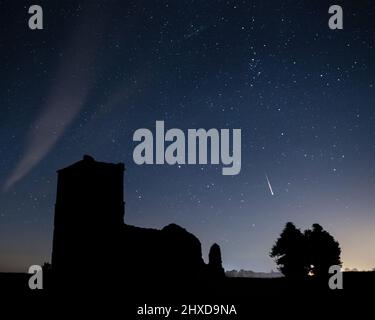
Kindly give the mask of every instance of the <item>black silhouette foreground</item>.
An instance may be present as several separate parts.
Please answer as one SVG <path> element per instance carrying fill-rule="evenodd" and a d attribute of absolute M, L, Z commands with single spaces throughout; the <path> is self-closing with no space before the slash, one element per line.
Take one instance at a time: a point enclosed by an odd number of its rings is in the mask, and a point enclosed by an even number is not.
<path fill-rule="evenodd" d="M 303 233 L 298 229 L 295 226 L 292 222 L 288 222 L 272 249 L 270 255 L 274 259 L 279 269 L 286 277 L 295 282 L 301 282 L 310 279 L 320 283 L 321 285 L 326 286 L 330 275 L 328 271 L 331 266 L 335 265 L 342 266 L 340 255 L 341 249 L 338 242 L 326 231 L 318 224 L 313 224 L 312 229 L 308 229 Z"/>
<path fill-rule="evenodd" d="M 58 180 L 54 227 L 52 261 L 52 272 L 55 287 L 109 287 L 134 286 L 135 289 L 146 285 L 150 288 L 161 285 L 189 287 L 193 287 L 205 280 L 213 282 L 224 277 L 224 271 L 221 265 L 220 247 L 215 243 L 211 249 L 209 265 L 205 264 L 202 258 L 201 243 L 195 236 L 176 224 L 171 224 L 160 230 L 141 228 L 124 224 L 123 174 L 125 169 L 124 165 L 98 162 L 89 156 L 84 156 L 83 160 L 58 171 Z"/>
<path fill-rule="evenodd" d="M 123 164 L 114 164 L 98 162 L 86 155 L 83 160 L 58 171 L 58 184 L 55 214 L 53 242 L 52 264 L 43 265 L 44 289 L 31 291 L 28 287 L 29 274 L 16 274 L 0 273 L 0 289 L 1 293 L 25 292 L 28 300 L 30 296 L 44 298 L 39 305 L 50 305 L 60 312 L 70 304 L 66 301 L 73 297 L 86 312 L 94 312 L 98 306 L 127 313 L 125 319 L 140 319 L 134 315 L 138 307 L 147 304 L 155 306 L 161 305 L 204 304 L 235 304 L 240 315 L 237 319 L 252 319 L 257 308 L 266 313 L 286 314 L 290 319 L 293 313 L 301 317 L 300 308 L 314 312 L 320 317 L 322 310 L 329 311 L 336 316 L 358 298 L 363 304 L 367 296 L 372 298 L 375 281 L 375 272 L 343 272 L 344 290 L 329 290 L 327 280 L 323 274 L 329 264 L 341 264 L 339 244 L 318 224 L 303 233 L 291 223 L 287 224 L 271 253 L 285 277 L 277 278 L 236 278 L 224 277 L 220 247 L 214 243 L 210 250 L 207 264 L 203 261 L 200 241 L 193 235 L 178 225 L 171 224 L 160 230 L 141 228 L 124 224 L 123 174 L 125 169 Z"/>

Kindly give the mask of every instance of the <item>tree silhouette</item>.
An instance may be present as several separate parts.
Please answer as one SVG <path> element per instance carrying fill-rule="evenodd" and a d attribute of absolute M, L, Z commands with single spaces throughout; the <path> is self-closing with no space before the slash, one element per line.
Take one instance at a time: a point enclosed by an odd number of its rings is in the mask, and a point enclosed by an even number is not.
<path fill-rule="evenodd" d="M 302 232 L 298 229 L 295 226 L 292 222 L 288 222 L 285 227 L 280 236 L 277 240 L 275 244 L 272 248 L 270 255 L 275 261 L 278 266 L 279 271 L 283 273 L 287 277 L 291 279 L 299 279 L 304 278 L 307 274 L 306 265 L 305 238 Z"/>
<path fill-rule="evenodd" d="M 312 229 L 305 230 L 303 234 L 293 223 L 288 222 L 272 249 L 270 255 L 275 261 L 280 271 L 287 277 L 291 279 L 298 280 L 305 279 L 308 275 L 315 279 L 324 282 L 329 276 L 328 270 L 331 265 L 342 265 L 340 258 L 341 250 L 337 241 L 326 231 L 318 224 L 313 224 Z"/>
<path fill-rule="evenodd" d="M 215 243 L 211 246 L 209 253 L 209 261 L 208 266 L 213 277 L 220 277 L 224 276 L 224 270 L 222 266 L 221 250 L 219 245 Z"/>
<path fill-rule="evenodd" d="M 324 280 L 328 278 L 329 274 L 328 271 L 330 266 L 335 265 L 341 265 L 342 263 L 340 259 L 341 250 L 338 242 L 326 231 L 318 224 L 313 224 L 312 230 L 306 230 L 304 234 L 308 250 L 309 274 L 320 280 Z"/>

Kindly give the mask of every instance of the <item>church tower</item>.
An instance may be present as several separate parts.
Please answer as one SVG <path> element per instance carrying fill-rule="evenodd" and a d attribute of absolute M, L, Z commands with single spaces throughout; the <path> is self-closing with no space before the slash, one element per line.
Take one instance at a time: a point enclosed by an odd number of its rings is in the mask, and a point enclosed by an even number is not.
<path fill-rule="evenodd" d="M 57 194 L 56 198 L 52 256 L 52 266 L 53 272 L 60 275 L 74 272 L 80 279 L 83 278 L 77 274 L 88 274 L 97 271 L 100 265 L 114 263 L 113 259 L 117 250 L 123 226 L 124 211 L 123 178 L 125 168 L 123 163 L 116 164 L 97 162 L 92 157 L 85 155 L 82 160 L 58 171 Z"/>

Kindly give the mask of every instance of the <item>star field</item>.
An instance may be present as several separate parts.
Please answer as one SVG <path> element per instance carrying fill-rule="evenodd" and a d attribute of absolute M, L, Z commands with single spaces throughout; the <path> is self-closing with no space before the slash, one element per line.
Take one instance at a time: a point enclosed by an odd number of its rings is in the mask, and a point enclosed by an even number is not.
<path fill-rule="evenodd" d="M 44 11 L 45 30 L 32 31 L 27 28 L 27 2 L 1 1 L 0 80 L 0 187 L 7 186 L 0 193 L 0 271 L 24 271 L 32 264 L 41 264 L 50 259 L 57 170 L 81 159 L 83 154 L 90 154 L 100 161 L 125 162 L 125 222 L 141 226 L 158 228 L 174 221 L 200 237 L 205 258 L 213 241 L 221 245 L 224 268 L 268 271 L 276 267 L 267 254 L 285 223 L 290 220 L 303 229 L 318 221 L 337 238 L 343 250 L 344 267 L 370 269 L 375 267 L 374 245 L 375 131 L 374 57 L 375 7 L 373 1 L 340 1 L 344 11 L 344 30 L 328 29 L 328 4 L 302 1 L 160 1 L 141 2 L 135 1 L 38 1 Z M 238 128 L 242 130 L 242 169 L 238 176 L 221 176 L 221 167 L 208 165 L 180 166 L 157 165 L 141 166 L 134 164 L 132 154 L 135 144 L 131 137 L 138 128 L 153 128 L 156 120 L 164 120 L 167 128 Z M 274 196 L 269 191 L 266 174 L 272 185 Z"/>

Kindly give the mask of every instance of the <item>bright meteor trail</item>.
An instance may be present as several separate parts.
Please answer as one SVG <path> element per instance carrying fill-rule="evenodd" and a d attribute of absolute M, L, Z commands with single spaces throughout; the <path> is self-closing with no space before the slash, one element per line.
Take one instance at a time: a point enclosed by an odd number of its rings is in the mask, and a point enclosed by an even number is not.
<path fill-rule="evenodd" d="M 272 196 L 274 195 L 274 194 L 271 184 L 267 175 L 266 173 L 266 177 L 269 189 Z"/>

